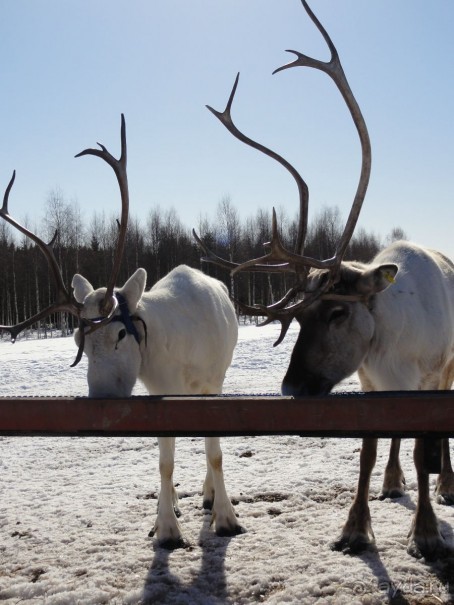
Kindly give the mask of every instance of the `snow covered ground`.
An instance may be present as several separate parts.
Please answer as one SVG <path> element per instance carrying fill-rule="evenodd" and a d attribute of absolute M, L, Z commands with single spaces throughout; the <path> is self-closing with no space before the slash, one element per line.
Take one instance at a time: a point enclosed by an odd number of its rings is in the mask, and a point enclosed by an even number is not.
<path fill-rule="evenodd" d="M 180 521 L 191 547 L 170 552 L 160 549 L 147 535 L 154 521 L 159 483 L 157 441 L 153 438 L 0 438 L 0 602 L 6 605 L 96 605 L 195 604 L 206 605 L 266 603 L 315 604 L 408 604 L 435 605 L 454 601 L 454 574 L 448 562 L 432 566 L 413 559 L 406 553 L 406 537 L 415 507 L 416 479 L 412 463 L 412 442 L 408 440 L 403 443 L 402 460 L 408 488 L 406 496 L 395 501 L 378 501 L 388 444 L 385 440 L 379 444 L 379 455 L 372 479 L 370 506 L 378 550 L 355 558 L 330 550 L 329 543 L 337 537 L 347 515 L 357 482 L 359 440 L 283 437 L 223 438 L 226 485 L 246 533 L 233 538 L 218 538 L 209 525 L 209 515 L 202 509 L 200 492 L 205 470 L 203 438 L 178 439 L 175 475 L 182 513 Z M 10 342 L 0 341 L 1 395 L 86 395 L 86 360 L 74 369 L 69 368 L 76 351 L 72 338 Z M 296 332 L 294 328 L 280 347 L 272 348 L 279 327 L 271 325 L 265 328 L 240 327 L 240 340 L 225 385 L 225 393 L 278 393 Z M 434 504 L 445 537 L 453 544 L 454 508 Z M 354 377 L 340 388 L 358 389 Z M 138 385 L 134 394 L 145 392 Z"/>

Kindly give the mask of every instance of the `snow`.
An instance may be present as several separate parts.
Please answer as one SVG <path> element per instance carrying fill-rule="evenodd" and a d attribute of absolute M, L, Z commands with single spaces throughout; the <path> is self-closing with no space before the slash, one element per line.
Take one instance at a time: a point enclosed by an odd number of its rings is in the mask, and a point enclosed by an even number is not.
<path fill-rule="evenodd" d="M 380 442 L 378 460 L 372 476 L 370 509 L 378 550 L 354 557 L 330 550 L 329 543 L 338 537 L 353 497 L 358 475 L 360 439 L 273 437 L 223 438 L 224 466 L 227 489 L 246 533 L 232 538 L 218 538 L 210 527 L 210 515 L 202 509 L 201 489 L 205 470 L 203 438 L 178 439 L 175 472 L 182 516 L 180 521 L 191 547 L 170 552 L 159 548 L 148 535 L 154 521 L 159 486 L 158 451 L 156 438 L 0 438 L 0 600 L 1 604 L 85 605 L 194 604 L 209 605 L 262 603 L 371 605 L 384 603 L 433 605 L 448 602 L 454 591 L 454 576 L 448 563 L 429 564 L 406 553 L 406 538 L 416 503 L 416 479 L 412 461 L 412 441 L 403 441 L 402 462 L 407 482 L 407 495 L 397 500 L 378 501 L 389 442 Z M 70 337 L 44 340 L 20 340 L 14 345 L 1 340 L 2 395 L 86 395 L 86 359 L 73 369 L 69 367 L 77 350 Z M 282 345 L 272 348 L 279 327 L 273 325 L 262 328 L 241 325 L 239 343 L 224 385 L 226 394 L 277 394 L 297 331 L 293 327 Z M 446 541 L 453 545 L 454 508 L 434 503 Z M 359 389 L 355 376 L 339 388 Z M 139 385 L 133 394 L 146 392 Z"/>

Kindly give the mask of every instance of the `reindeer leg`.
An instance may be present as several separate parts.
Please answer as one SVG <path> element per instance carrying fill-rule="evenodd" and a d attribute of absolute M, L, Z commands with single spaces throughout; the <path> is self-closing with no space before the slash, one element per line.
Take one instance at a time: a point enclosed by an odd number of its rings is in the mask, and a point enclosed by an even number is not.
<path fill-rule="evenodd" d="M 397 498 L 402 497 L 405 493 L 405 478 L 400 463 L 399 456 L 401 440 L 398 438 L 393 438 L 391 444 L 389 456 L 385 471 L 383 484 L 380 499 L 382 500 L 386 498 Z"/>
<path fill-rule="evenodd" d="M 377 449 L 377 439 L 373 438 L 365 438 L 362 443 L 362 447 L 360 457 L 360 472 L 356 495 L 352 505 L 350 509 L 347 521 L 343 528 L 340 538 L 331 546 L 335 550 L 340 550 L 346 553 L 356 554 L 370 547 L 373 543 L 375 539 L 372 529 L 368 501 L 370 480 L 371 474 L 375 464 Z"/>
<path fill-rule="evenodd" d="M 239 534 L 244 532 L 243 528 L 238 524 L 235 512 L 226 491 L 224 480 L 222 465 L 222 453 L 220 445 L 220 438 L 210 437 L 205 439 L 205 445 L 207 461 L 207 473 L 204 485 L 203 494 L 203 502 L 204 508 L 212 509 L 212 522 L 214 522 L 217 535 L 222 536 L 230 536 Z"/>
<path fill-rule="evenodd" d="M 438 478 L 435 492 L 438 502 L 444 504 L 454 504 L 454 475 L 450 459 L 449 440 L 449 439 L 442 439 L 442 453 L 441 472 Z M 444 390 L 449 390 L 452 388 L 454 381 L 454 359 L 451 360 L 444 369 L 439 383 L 438 388 Z"/>
<path fill-rule="evenodd" d="M 179 515 L 177 494 L 173 484 L 174 457 L 175 451 L 175 438 L 158 438 L 160 454 L 159 464 L 161 480 L 161 488 L 158 503 L 158 512 L 156 522 L 149 534 L 151 537 L 156 535 L 160 545 L 164 548 L 169 549 L 181 548 L 187 546 L 187 542 L 183 538 L 180 526 L 177 519 L 177 515 Z"/>
<path fill-rule="evenodd" d="M 454 474 L 451 463 L 449 445 L 449 439 L 442 439 L 442 466 L 440 475 L 438 477 L 435 493 L 437 497 L 437 502 L 444 504 L 454 504 Z"/>
<path fill-rule="evenodd" d="M 203 486 L 203 508 L 211 511 L 213 508 L 215 493 L 214 479 L 212 467 L 209 460 L 209 444 L 207 443 L 207 439 L 205 439 L 205 444 L 206 460 L 207 468 L 206 477 Z"/>
<path fill-rule="evenodd" d="M 418 501 L 415 515 L 409 535 L 409 539 L 407 551 L 413 556 L 417 558 L 425 557 L 426 559 L 431 561 L 445 557 L 452 554 L 446 544 L 439 530 L 438 522 L 430 501 L 429 484 L 429 475 L 424 463 L 424 440 L 420 438 L 415 440 L 414 460 L 417 473 L 418 487 Z"/>

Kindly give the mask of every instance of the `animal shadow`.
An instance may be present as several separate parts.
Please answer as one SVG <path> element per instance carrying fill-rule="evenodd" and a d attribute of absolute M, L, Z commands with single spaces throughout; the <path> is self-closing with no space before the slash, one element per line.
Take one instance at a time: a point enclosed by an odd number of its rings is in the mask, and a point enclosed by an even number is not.
<path fill-rule="evenodd" d="M 221 605 L 229 602 L 225 569 L 225 562 L 226 554 L 231 538 L 217 536 L 210 527 L 211 514 L 205 514 L 202 528 L 200 532 L 197 546 L 191 544 L 186 548 L 188 555 L 197 548 L 201 548 L 201 561 L 199 569 L 195 572 L 190 583 L 182 582 L 180 578 L 171 572 L 171 560 L 174 552 L 161 547 L 154 543 L 154 557 L 144 583 L 141 605 L 147 605 L 173 603 L 199 603 L 205 605 Z M 196 563 L 199 564 L 199 556 Z"/>
<path fill-rule="evenodd" d="M 376 549 L 372 549 L 361 554 L 360 558 L 370 569 L 377 579 L 378 584 L 386 595 L 388 605 L 437 605 L 441 603 L 445 605 L 454 605 L 454 548 L 453 555 L 433 562 L 422 559 L 420 564 L 426 566 L 434 577 L 428 581 L 416 579 L 412 581 L 395 581 L 390 576 Z M 447 543 L 452 549 L 454 542 L 454 533 L 450 524 L 439 519 L 440 531 Z M 416 509 L 416 505 L 408 494 L 393 501 L 414 513 Z M 448 593 L 446 599 L 442 601 L 438 594 L 442 590 Z"/>

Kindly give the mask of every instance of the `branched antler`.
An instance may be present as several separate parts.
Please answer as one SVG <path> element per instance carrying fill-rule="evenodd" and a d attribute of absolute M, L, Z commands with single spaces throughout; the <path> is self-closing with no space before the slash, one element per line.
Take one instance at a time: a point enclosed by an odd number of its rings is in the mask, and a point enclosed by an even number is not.
<path fill-rule="evenodd" d="M 47 259 L 48 263 L 56 285 L 56 301 L 31 317 L 17 324 L 11 326 L 1 325 L 0 331 L 6 331 L 10 333 L 12 341 L 15 341 L 19 333 L 44 318 L 57 312 L 68 312 L 79 318 L 81 305 L 72 300 L 71 296 L 65 286 L 53 248 L 57 235 L 57 231 L 49 243 L 46 243 L 35 234 L 15 220 L 9 213 L 8 205 L 10 192 L 15 181 L 16 172 L 14 171 L 4 194 L 3 203 L 0 213 L 0 217 L 2 218 L 22 233 L 31 239 L 38 247 Z"/>
<path fill-rule="evenodd" d="M 371 144 L 366 124 L 358 104 L 352 92 L 342 67 L 338 52 L 329 35 L 309 6 L 306 0 L 301 0 L 305 10 L 324 38 L 331 53 L 330 62 L 325 62 L 314 59 L 294 50 L 286 50 L 296 56 L 295 60 L 275 70 L 272 74 L 294 67 L 309 67 L 320 70 L 330 76 L 335 83 L 342 95 L 350 112 L 358 133 L 362 150 L 362 163 L 359 181 L 353 203 L 342 235 L 336 249 L 334 266 L 339 266 L 343 258 L 354 231 L 365 197 L 369 181 L 371 169 Z"/>
<path fill-rule="evenodd" d="M 278 154 L 243 134 L 235 125 L 231 116 L 231 110 L 238 84 L 238 73 L 224 112 L 215 111 L 212 107 L 206 106 L 237 139 L 277 161 L 288 170 L 297 183 L 300 202 L 300 216 L 297 240 L 294 253 L 284 247 L 278 232 L 276 216 L 273 208 L 272 240 L 267 245 L 270 249 L 266 255 L 240 263 L 233 263 L 221 258 L 209 250 L 194 233 L 195 237 L 205 253 L 204 261 L 214 263 L 228 270 L 233 274 L 243 271 L 288 272 L 297 274 L 297 282 L 277 304 L 266 306 L 249 307 L 242 305 L 243 310 L 253 315 L 263 314 L 267 316 L 265 323 L 278 319 L 282 325 L 281 335 L 275 345 L 282 341 L 292 320 L 299 311 L 321 297 L 337 298 L 341 295 L 329 293 L 337 279 L 340 266 L 354 231 L 366 193 L 371 169 L 371 148 L 367 128 L 362 114 L 345 76 L 337 50 L 330 37 L 305 0 L 301 0 L 305 10 L 324 38 L 332 56 L 328 62 L 323 62 L 293 50 L 288 51 L 296 56 L 295 60 L 275 70 L 273 74 L 294 67 L 308 67 L 323 71 L 333 80 L 341 93 L 349 110 L 358 133 L 362 151 L 362 164 L 358 186 L 346 224 L 333 257 L 325 260 L 304 256 L 304 243 L 307 232 L 307 223 L 309 192 L 306 183 L 292 165 Z M 306 285 L 309 272 L 314 269 L 325 270 L 326 275 L 315 292 L 306 292 Z M 288 307 L 289 302 L 299 297 L 298 301 Z"/>
<path fill-rule="evenodd" d="M 235 125 L 231 116 L 231 110 L 239 80 L 239 72 L 235 80 L 231 93 L 224 111 L 220 112 L 207 105 L 206 107 L 214 114 L 235 138 L 270 157 L 282 165 L 293 177 L 297 185 L 299 194 L 300 206 L 300 222 L 295 251 L 302 255 L 307 229 L 307 224 L 309 193 L 307 185 L 298 172 L 290 163 L 281 156 L 272 150 L 244 135 Z"/>
<path fill-rule="evenodd" d="M 121 115 L 121 156 L 117 161 L 104 146 L 98 143 L 100 149 L 87 149 L 75 156 L 95 155 L 107 162 L 113 169 L 117 178 L 120 189 L 122 208 L 119 233 L 113 267 L 105 297 L 100 310 L 102 317 L 93 319 L 85 318 L 81 319 L 83 305 L 74 300 L 65 285 L 62 276 L 53 248 L 57 236 L 56 232 L 50 243 L 46 243 L 35 234 L 23 226 L 10 215 L 8 209 L 9 195 L 15 180 L 15 171 L 5 191 L 0 217 L 31 239 L 38 247 L 46 258 L 56 285 L 56 291 L 55 302 L 36 314 L 20 323 L 9 326 L 0 324 L 0 330 L 9 332 L 14 342 L 20 332 L 48 316 L 57 312 L 67 312 L 77 317 L 82 328 L 81 333 L 81 344 L 75 361 L 72 365 L 77 365 L 82 356 L 84 339 L 85 335 L 104 325 L 112 320 L 118 306 L 118 301 L 113 293 L 123 254 L 127 228 L 129 205 L 129 198 L 127 172 L 126 167 L 127 163 L 126 130 L 124 115 Z M 89 327 L 86 333 L 84 326 Z"/>
<path fill-rule="evenodd" d="M 127 173 L 127 157 L 126 128 L 124 115 L 121 113 L 121 154 L 118 160 L 110 153 L 104 145 L 97 143 L 100 149 L 90 148 L 84 150 L 76 155 L 75 158 L 87 155 L 93 155 L 102 159 L 113 169 L 117 179 L 120 191 L 122 206 L 120 225 L 112 272 L 108 283 L 105 297 L 102 307 L 101 312 L 107 315 L 111 312 L 112 308 L 113 292 L 119 273 L 124 251 L 127 229 L 129 209 L 129 193 Z"/>

